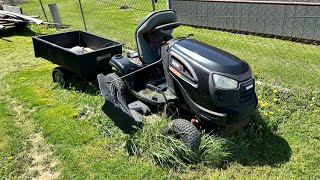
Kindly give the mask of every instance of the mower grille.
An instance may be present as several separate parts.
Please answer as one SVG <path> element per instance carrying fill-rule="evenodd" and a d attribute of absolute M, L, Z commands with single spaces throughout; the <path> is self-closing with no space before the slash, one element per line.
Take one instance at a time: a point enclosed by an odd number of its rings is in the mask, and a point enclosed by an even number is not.
<path fill-rule="evenodd" d="M 241 104 L 243 104 L 249 101 L 253 98 L 254 98 L 255 94 L 254 88 L 249 89 L 247 90 L 246 88 L 254 83 L 254 81 L 252 78 L 244 82 L 240 83 L 240 87 L 239 102 Z"/>
<path fill-rule="evenodd" d="M 239 102 L 242 104 L 247 102 L 253 98 L 254 96 L 254 90 L 253 88 L 251 89 L 240 92 Z"/>

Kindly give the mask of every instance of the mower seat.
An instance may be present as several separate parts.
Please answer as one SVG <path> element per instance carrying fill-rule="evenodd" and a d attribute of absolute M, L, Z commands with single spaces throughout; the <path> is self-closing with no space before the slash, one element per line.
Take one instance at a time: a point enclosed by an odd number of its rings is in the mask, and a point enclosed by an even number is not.
<path fill-rule="evenodd" d="M 143 19 L 138 25 L 135 32 L 136 38 L 137 47 L 140 59 L 143 64 L 150 64 L 160 59 L 160 54 L 159 50 L 161 46 L 164 39 L 164 35 L 161 30 L 169 30 L 179 26 L 181 23 L 177 22 L 177 17 L 175 11 L 171 10 L 160 10 L 162 11 L 157 11 L 150 14 Z M 170 36 L 172 38 L 170 33 L 169 37 Z"/>

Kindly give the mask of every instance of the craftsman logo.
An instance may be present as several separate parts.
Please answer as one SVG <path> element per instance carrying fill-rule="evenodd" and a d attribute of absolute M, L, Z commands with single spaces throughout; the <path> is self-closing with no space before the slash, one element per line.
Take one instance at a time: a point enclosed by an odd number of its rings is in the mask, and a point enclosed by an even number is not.
<path fill-rule="evenodd" d="M 97 61 L 99 61 L 106 60 L 111 58 L 111 53 L 107 54 L 106 55 L 97 57 Z"/>
<path fill-rule="evenodd" d="M 253 84 L 252 84 L 248 86 L 247 85 L 246 90 L 248 90 L 253 88 Z"/>
<path fill-rule="evenodd" d="M 171 65 L 177 69 L 181 68 L 180 67 L 180 64 L 175 61 L 172 61 Z"/>

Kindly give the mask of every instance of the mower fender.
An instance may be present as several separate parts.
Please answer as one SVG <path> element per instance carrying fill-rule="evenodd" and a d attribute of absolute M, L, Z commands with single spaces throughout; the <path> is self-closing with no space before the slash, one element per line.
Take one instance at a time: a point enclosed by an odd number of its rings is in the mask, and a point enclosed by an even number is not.
<path fill-rule="evenodd" d="M 175 76 L 171 75 L 171 77 L 174 79 L 176 86 L 174 87 L 179 88 L 175 90 L 177 91 L 179 89 L 179 90 L 183 96 L 183 97 L 188 105 L 192 110 L 197 115 L 202 119 L 206 120 L 206 121 L 214 123 L 214 124 L 223 125 L 226 123 L 227 119 L 227 114 L 215 112 L 211 110 L 205 108 L 194 102 L 187 93 L 182 86 L 178 80 Z M 209 117 L 203 115 L 203 114 L 210 115 Z"/>
<path fill-rule="evenodd" d="M 130 133 L 135 131 L 142 127 L 142 118 L 143 116 L 138 112 L 133 109 L 130 109 L 126 103 L 126 100 L 124 99 L 123 92 L 119 89 L 117 87 L 113 82 L 114 80 L 100 73 L 97 77 L 99 84 L 100 89 L 105 101 L 104 105 L 102 106 L 102 110 L 115 124 L 118 127 L 125 133 Z"/>

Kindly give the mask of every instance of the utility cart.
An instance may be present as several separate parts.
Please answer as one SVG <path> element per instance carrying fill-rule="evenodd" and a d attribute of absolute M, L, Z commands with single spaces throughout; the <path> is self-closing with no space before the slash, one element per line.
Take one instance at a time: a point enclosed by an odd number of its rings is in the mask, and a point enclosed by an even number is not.
<path fill-rule="evenodd" d="M 41 57 L 59 66 L 53 69 L 52 73 L 53 81 L 60 83 L 64 87 L 69 86 L 68 81 L 71 76 L 75 76 L 87 81 L 94 81 L 99 73 L 107 74 L 111 69 L 109 62 L 114 55 L 122 53 L 122 45 L 124 44 L 108 39 L 104 38 L 82 31 L 72 31 L 63 33 L 49 35 L 37 36 L 33 37 L 34 52 L 36 57 Z"/>

